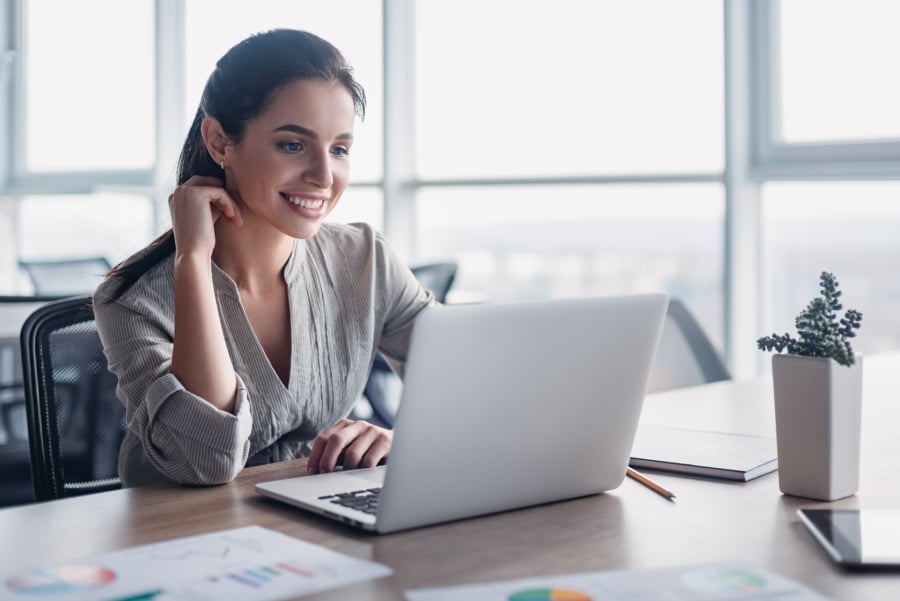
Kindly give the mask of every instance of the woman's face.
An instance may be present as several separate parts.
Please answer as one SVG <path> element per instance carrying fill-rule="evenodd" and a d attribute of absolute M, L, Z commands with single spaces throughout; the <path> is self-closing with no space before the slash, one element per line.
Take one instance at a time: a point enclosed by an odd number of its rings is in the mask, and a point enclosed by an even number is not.
<path fill-rule="evenodd" d="M 287 85 L 278 92 L 264 112 L 247 123 L 244 138 L 238 143 L 226 147 L 227 187 L 244 207 L 243 214 L 245 221 L 259 220 L 294 238 L 309 238 L 317 232 L 323 220 L 336 205 L 347 186 L 349 177 L 349 152 L 352 144 L 355 116 L 352 96 L 340 83 L 317 80 L 300 80 Z"/>

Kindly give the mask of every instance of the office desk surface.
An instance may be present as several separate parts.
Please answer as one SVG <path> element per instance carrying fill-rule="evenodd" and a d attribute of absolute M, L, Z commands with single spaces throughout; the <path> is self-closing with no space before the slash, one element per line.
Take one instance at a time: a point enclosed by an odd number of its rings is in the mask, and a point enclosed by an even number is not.
<path fill-rule="evenodd" d="M 587 571 L 661 567 L 731 560 L 745 562 L 802 582 L 834 599 L 849 601 L 900 599 L 900 573 L 849 573 L 834 565 L 797 520 L 795 508 L 823 504 L 779 494 L 776 472 L 744 484 L 654 473 L 650 475 L 678 495 L 674 504 L 629 479 L 611 493 L 389 535 L 365 534 L 254 494 L 253 485 L 258 481 L 301 474 L 305 465 L 302 460 L 247 469 L 231 484 L 208 488 L 153 486 L 0 510 L 0 567 L 5 571 L 221 529 L 257 524 L 362 558 L 385 563 L 394 569 L 394 575 L 308 597 L 312 599 L 402 599 L 405 589 Z M 862 482 L 860 494 L 828 505 L 832 507 L 900 507 L 900 409 L 900 354 L 868 359 L 865 369 Z M 743 424 L 757 433 L 771 427 L 771 383 L 765 380 L 725 383 L 656 394 L 648 398 L 646 420 L 670 419 L 673 424 L 710 423 L 719 413 L 725 422 L 744 412 L 757 416 Z"/>

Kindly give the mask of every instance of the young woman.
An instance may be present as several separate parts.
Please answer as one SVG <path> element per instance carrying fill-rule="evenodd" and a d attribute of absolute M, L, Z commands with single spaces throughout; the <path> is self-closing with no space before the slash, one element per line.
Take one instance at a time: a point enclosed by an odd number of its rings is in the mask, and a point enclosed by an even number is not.
<path fill-rule="evenodd" d="M 392 432 L 346 417 L 364 387 L 376 351 L 383 353 L 401 374 L 414 317 L 434 300 L 379 234 L 368 226 L 322 223 L 347 187 L 355 116 L 364 114 L 365 96 L 342 56 L 332 45 L 308 32 L 275 30 L 251 36 L 225 53 L 209 78 L 180 158 L 177 188 L 169 200 L 173 229 L 115 268 L 93 296 L 96 320 L 111 370 L 118 376 L 118 395 L 127 407 L 128 431 L 120 452 L 119 472 L 127 486 L 167 479 L 192 485 L 230 482 L 244 466 L 308 456 L 310 473 L 376 465 L 388 457 Z"/>

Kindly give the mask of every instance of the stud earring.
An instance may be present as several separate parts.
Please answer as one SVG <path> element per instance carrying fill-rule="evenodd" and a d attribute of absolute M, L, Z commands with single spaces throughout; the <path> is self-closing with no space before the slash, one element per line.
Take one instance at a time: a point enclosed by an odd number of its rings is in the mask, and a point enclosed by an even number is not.
<path fill-rule="evenodd" d="M 225 170 L 225 165 L 224 160 L 222 161 L 220 161 L 220 166 L 223 171 Z"/>

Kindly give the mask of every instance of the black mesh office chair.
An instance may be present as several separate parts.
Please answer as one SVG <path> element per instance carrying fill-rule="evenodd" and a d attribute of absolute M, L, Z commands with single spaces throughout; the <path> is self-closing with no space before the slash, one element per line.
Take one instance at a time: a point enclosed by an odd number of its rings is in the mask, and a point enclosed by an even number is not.
<path fill-rule="evenodd" d="M 46 295 L 69 295 L 84 294 L 94 290 L 103 279 L 111 266 L 108 260 L 104 256 L 93 257 L 35 261 L 20 261 L 19 265 L 29 275 L 35 294 Z"/>
<path fill-rule="evenodd" d="M 648 388 L 648 392 L 653 392 L 732 379 L 730 374 L 721 356 L 684 303 L 677 299 L 670 299 L 660 342 L 651 372 Z"/>
<path fill-rule="evenodd" d="M 381 427 L 392 427 L 399 402 L 402 384 L 383 357 L 378 353 L 373 364 L 364 392 L 371 409 L 371 415 L 365 419 Z M 418 265 L 410 269 L 426 289 L 430 290 L 438 301 L 445 302 L 448 293 L 454 283 L 458 268 L 456 262 L 440 262 Z"/>
<path fill-rule="evenodd" d="M 439 302 L 445 302 L 448 293 L 452 287 L 456 277 L 458 269 L 457 263 L 453 262 L 440 262 L 434 263 L 423 264 L 411 267 L 411 270 L 423 287 L 431 291 Z"/>
<path fill-rule="evenodd" d="M 125 432 L 124 408 L 115 395 L 116 379 L 109 371 L 96 328 L 89 296 L 83 296 L 56 301 L 40 307 L 26 320 L 21 333 L 22 356 L 32 473 L 36 501 L 41 501 L 119 488 L 121 484 L 117 475 L 117 462 L 120 444 Z"/>
<path fill-rule="evenodd" d="M 0 299 L 0 475 L 0 507 L 30 503 L 34 501 L 28 441 L 26 411 L 20 347 L 20 333 L 22 325 L 31 313 L 42 305 L 60 297 L 16 296 L 2 295 Z"/>

